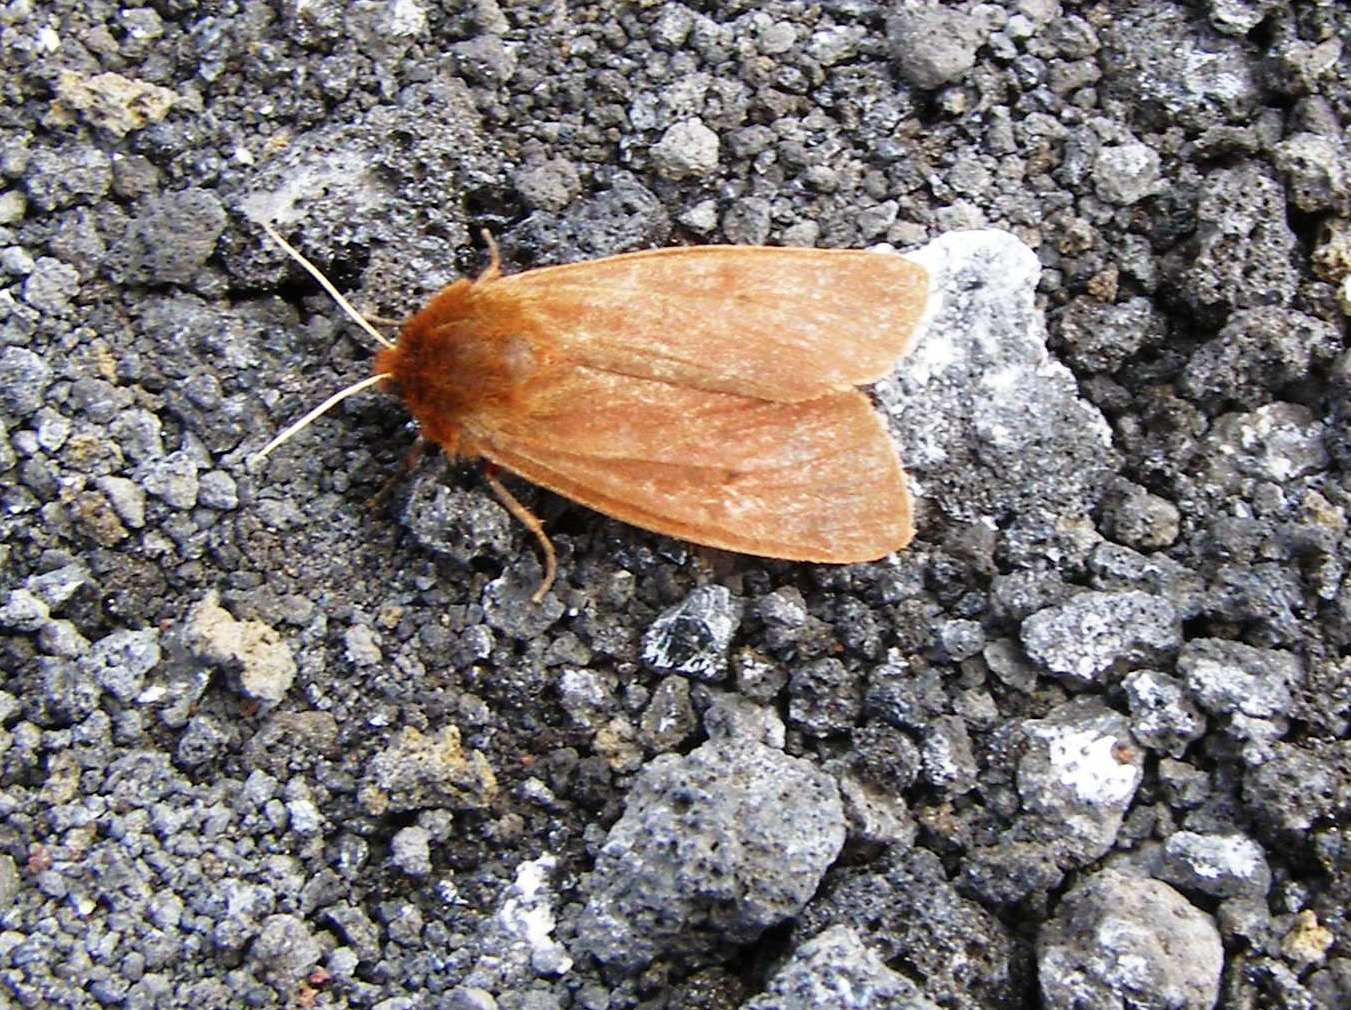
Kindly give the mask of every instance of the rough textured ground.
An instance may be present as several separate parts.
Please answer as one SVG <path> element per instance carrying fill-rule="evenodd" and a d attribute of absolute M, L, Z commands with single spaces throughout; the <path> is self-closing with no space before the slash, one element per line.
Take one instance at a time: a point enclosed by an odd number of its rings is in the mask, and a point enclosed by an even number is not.
<path fill-rule="evenodd" d="M 1337 1008 L 1351 1005 L 1351 669 L 1347 312 L 1351 311 L 1351 8 L 1337 0 L 962 4 L 826 3 L 156 2 L 144 6 L 15 0 L 0 18 L 0 1005 L 26 1007 L 733 1008 Z M 639 531 L 518 483 L 560 547 L 561 581 L 538 607 L 536 545 L 489 496 L 475 470 L 426 461 L 376 508 L 414 436 L 396 402 L 373 394 L 350 401 L 252 473 L 244 457 L 316 401 L 368 373 L 373 348 L 257 228 L 271 219 L 368 313 L 398 317 L 485 261 L 480 229 L 499 236 L 508 270 L 664 245 L 716 242 L 921 249 L 945 298 L 922 345 L 874 395 L 895 431 L 918 496 L 916 544 L 886 561 L 840 569 L 719 554 Z"/>

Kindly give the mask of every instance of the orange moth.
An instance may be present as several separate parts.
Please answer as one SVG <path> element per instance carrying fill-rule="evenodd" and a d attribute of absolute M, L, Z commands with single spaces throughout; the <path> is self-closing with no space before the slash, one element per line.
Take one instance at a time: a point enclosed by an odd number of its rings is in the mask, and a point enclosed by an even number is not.
<path fill-rule="evenodd" d="M 911 501 L 896 448 L 868 397 L 856 387 L 882 378 L 910 348 L 929 293 L 927 272 L 904 257 L 850 250 L 712 246 L 644 251 L 504 276 L 490 237 L 491 264 L 477 279 L 452 282 L 402 325 L 396 342 L 385 340 L 274 228 L 267 234 L 311 273 L 347 313 L 381 343 L 372 376 L 335 395 L 285 430 L 251 458 L 258 461 L 344 397 L 380 383 L 401 398 L 423 433 L 451 458 L 486 460 L 576 502 L 636 526 L 716 548 L 773 558 L 832 563 L 873 561 L 907 545 L 913 536 Z M 537 602 L 555 578 L 555 553 L 538 520 L 506 491 L 489 466 L 486 478 L 508 509 L 539 537 L 546 569 Z"/>

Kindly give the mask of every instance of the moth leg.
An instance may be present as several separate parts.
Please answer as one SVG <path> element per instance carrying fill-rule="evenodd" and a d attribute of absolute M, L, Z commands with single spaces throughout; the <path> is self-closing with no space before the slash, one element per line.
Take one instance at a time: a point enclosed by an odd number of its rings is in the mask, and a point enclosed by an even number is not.
<path fill-rule="evenodd" d="M 476 282 L 492 281 L 501 276 L 501 262 L 499 248 L 489 229 L 485 228 L 480 231 L 490 253 L 490 264 L 476 280 Z"/>
<path fill-rule="evenodd" d="M 544 555 L 545 571 L 540 584 L 530 600 L 534 604 L 540 603 L 551 587 L 555 580 L 557 568 L 556 552 L 539 519 L 512 495 L 496 475 L 496 468 L 487 463 L 483 470 L 485 479 L 500 501 L 514 517 L 536 536 Z"/>
<path fill-rule="evenodd" d="M 368 502 L 368 506 L 374 510 L 383 507 L 388 501 L 400 482 L 408 476 L 421 463 L 429 440 L 423 436 L 419 435 L 406 454 L 400 471 L 390 476 L 382 487 Z"/>

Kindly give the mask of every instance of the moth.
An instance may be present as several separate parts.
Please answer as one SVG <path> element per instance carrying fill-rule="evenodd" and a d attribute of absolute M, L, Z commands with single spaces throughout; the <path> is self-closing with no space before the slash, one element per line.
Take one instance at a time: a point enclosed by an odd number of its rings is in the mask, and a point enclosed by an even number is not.
<path fill-rule="evenodd" d="M 896 446 L 861 385 L 881 379 L 911 347 L 929 295 L 925 268 L 898 255 L 849 250 L 730 246 L 683 247 L 637 252 L 505 275 L 490 235 L 490 266 L 476 279 L 455 280 L 404 323 L 393 343 L 377 332 L 306 259 L 265 223 L 267 234 L 309 271 L 350 316 L 380 343 L 372 376 L 333 396 L 282 432 L 251 458 L 260 460 L 342 399 L 378 384 L 400 398 L 425 436 L 453 459 L 487 460 L 486 478 L 506 507 L 537 536 L 546 570 L 534 600 L 542 599 L 556 576 L 555 552 L 539 521 L 507 491 L 493 470 L 498 466 L 580 504 L 638 527 L 710 547 L 773 558 L 830 563 L 873 561 L 907 545 L 913 537 L 912 504 Z"/>

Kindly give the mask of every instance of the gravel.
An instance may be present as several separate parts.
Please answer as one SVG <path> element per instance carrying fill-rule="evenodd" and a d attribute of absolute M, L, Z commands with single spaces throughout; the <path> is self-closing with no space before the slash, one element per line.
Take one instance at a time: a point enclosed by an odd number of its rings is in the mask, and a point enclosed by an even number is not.
<path fill-rule="evenodd" d="M 0 1005 L 21 1007 L 688 1008 L 1281 1006 L 1336 1010 L 1351 1004 L 1344 924 L 1351 888 L 1339 827 L 1351 820 L 1350 412 L 1351 175 L 1347 170 L 1349 7 L 1254 0 L 1143 4 L 677 4 L 163 4 L 124 7 L 49 0 L 6 8 L 0 158 Z M 726 242 L 904 252 L 930 269 L 933 293 L 916 348 L 868 392 L 900 450 L 915 500 L 916 541 L 897 556 L 849 567 L 786 562 L 704 549 L 622 523 L 506 475 L 557 546 L 560 577 L 540 605 L 538 544 L 487 492 L 475 464 L 405 466 L 415 435 L 396 399 L 374 392 L 348 400 L 255 468 L 247 456 L 311 406 L 370 373 L 373 345 L 259 229 L 272 220 L 367 315 L 398 320 L 487 263 L 486 228 L 508 273 L 643 249 Z"/>

